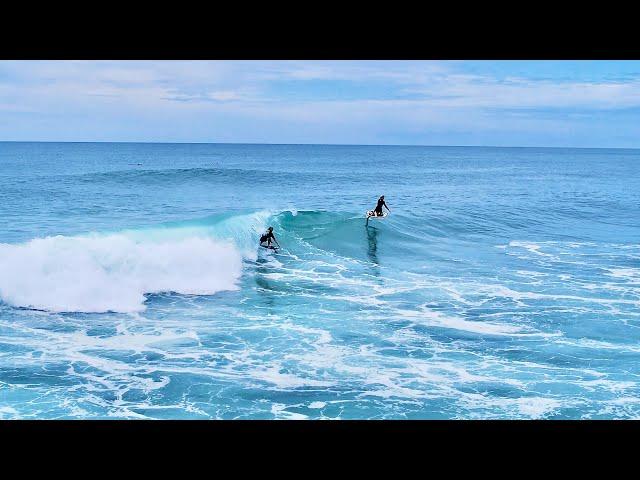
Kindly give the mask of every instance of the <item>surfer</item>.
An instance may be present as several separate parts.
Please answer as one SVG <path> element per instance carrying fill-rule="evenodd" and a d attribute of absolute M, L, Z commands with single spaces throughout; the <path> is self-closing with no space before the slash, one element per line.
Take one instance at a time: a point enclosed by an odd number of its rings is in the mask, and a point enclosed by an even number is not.
<path fill-rule="evenodd" d="M 271 245 L 271 241 L 273 240 L 279 248 L 280 246 L 275 238 L 273 234 L 273 227 L 269 226 L 271 227 L 268 227 L 267 232 L 263 234 L 260 238 L 260 245 L 267 248 L 276 248 L 272 246 Z M 266 241 L 267 245 L 263 245 Z"/>
<path fill-rule="evenodd" d="M 375 208 L 373 212 L 375 216 L 383 216 L 383 209 L 382 211 L 383 206 L 390 212 L 389 208 L 386 204 L 384 199 L 384 195 L 382 195 L 378 200 L 377 202 L 377 206 Z"/>

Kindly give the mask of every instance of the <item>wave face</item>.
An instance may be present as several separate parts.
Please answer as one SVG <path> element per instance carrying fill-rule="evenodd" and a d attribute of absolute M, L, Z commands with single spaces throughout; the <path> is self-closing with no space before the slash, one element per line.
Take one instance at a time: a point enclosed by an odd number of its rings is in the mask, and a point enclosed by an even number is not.
<path fill-rule="evenodd" d="M 0 144 L 0 418 L 445 419 L 470 418 L 523 419 L 640 418 L 640 151 L 611 150 L 257 145 Z M 364 214 L 383 193 L 392 211 L 388 218 L 365 223 Z M 259 235 L 271 224 L 281 247 L 277 253 L 257 246 Z"/>

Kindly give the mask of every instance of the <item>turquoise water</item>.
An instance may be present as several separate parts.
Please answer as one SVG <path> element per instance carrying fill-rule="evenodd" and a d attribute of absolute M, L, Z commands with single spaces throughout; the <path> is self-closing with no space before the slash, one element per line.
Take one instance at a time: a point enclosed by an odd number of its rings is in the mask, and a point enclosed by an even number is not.
<path fill-rule="evenodd" d="M 640 150 L 439 147 L 70 143 L 0 143 L 0 418 L 315 418 L 347 419 L 376 418 L 639 418 L 640 414 Z M 384 193 L 392 214 L 365 227 L 364 212 Z M 257 238 L 269 224 L 283 248 L 277 254 L 257 247 Z"/>

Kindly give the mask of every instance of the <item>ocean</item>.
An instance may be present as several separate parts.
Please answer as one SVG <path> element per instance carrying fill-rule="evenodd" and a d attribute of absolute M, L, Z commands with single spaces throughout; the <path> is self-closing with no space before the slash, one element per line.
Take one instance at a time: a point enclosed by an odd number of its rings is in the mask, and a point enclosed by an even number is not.
<path fill-rule="evenodd" d="M 640 150 L 610 149 L 216 144 L 22 143 L 0 143 L 0 419 L 25 419 L 595 419 L 640 418 Z M 365 215 L 383 194 L 392 213 L 365 224 Z M 281 248 L 277 253 L 258 247 L 258 238 L 271 225 Z"/>

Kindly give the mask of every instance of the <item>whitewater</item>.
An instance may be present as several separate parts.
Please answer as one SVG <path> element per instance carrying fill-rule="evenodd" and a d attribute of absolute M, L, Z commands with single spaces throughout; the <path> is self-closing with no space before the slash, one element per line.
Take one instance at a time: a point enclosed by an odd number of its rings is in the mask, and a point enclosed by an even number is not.
<path fill-rule="evenodd" d="M 529 419 L 640 418 L 640 211 L 640 151 L 617 149 L 544 149 L 522 148 L 66 143 L 0 143 L 0 418 L 196 418 L 200 419 L 505 418 Z M 364 215 L 383 193 L 393 213 L 366 226 Z M 257 247 L 258 238 L 271 225 L 282 248 L 276 253 Z"/>

